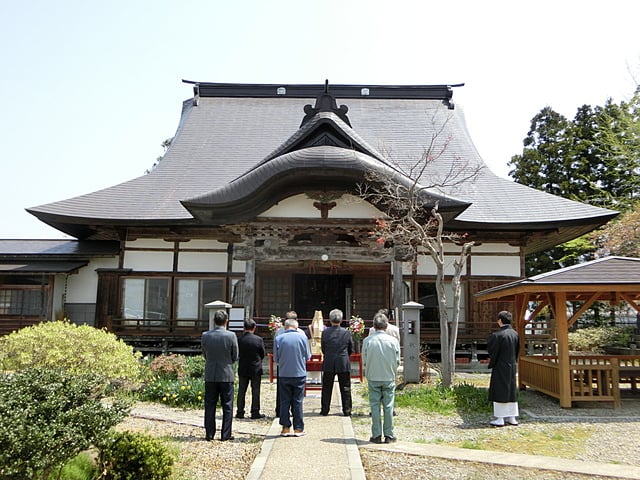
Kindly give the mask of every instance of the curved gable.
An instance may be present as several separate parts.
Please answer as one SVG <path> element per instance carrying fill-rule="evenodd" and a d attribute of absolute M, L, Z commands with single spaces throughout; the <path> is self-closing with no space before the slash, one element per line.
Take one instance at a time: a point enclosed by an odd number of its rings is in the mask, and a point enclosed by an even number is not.
<path fill-rule="evenodd" d="M 336 194 L 321 192 L 309 192 L 284 199 L 257 216 L 261 218 L 322 218 L 324 208 L 326 208 L 326 218 L 341 219 L 370 219 L 384 216 L 383 212 L 361 198 L 350 194 Z"/>

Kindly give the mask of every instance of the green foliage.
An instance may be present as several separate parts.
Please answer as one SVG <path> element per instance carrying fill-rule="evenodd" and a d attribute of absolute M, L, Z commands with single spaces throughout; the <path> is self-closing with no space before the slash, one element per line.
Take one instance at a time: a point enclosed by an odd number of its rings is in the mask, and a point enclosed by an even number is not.
<path fill-rule="evenodd" d="M 201 355 L 194 356 L 186 356 L 186 372 L 188 377 L 195 378 L 203 378 L 204 374 L 206 359 Z"/>
<path fill-rule="evenodd" d="M 140 375 L 139 354 L 113 334 L 86 325 L 78 326 L 67 321 L 52 321 L 24 328 L 0 339 L 0 364 L 5 371 L 18 371 L 32 367 L 55 369 L 62 369 L 77 375 L 92 373 L 101 375 L 105 380 L 113 382 L 133 382 L 138 380 Z"/>
<path fill-rule="evenodd" d="M 98 471 L 95 463 L 88 453 L 82 452 L 75 457 L 63 467 L 60 473 L 57 472 L 49 476 L 47 480 L 95 480 L 98 476 Z"/>
<path fill-rule="evenodd" d="M 60 468 L 72 458 L 106 435 L 109 429 L 120 422 L 128 412 L 128 405 L 116 400 L 109 408 L 100 402 L 104 395 L 104 384 L 100 376 L 90 374 L 78 376 L 62 370 L 51 370 L 39 368 L 31 368 L 16 373 L 0 375 L 0 479 L 44 479 L 54 470 Z"/>
<path fill-rule="evenodd" d="M 104 480 L 162 480 L 170 478 L 175 460 L 170 451 L 160 440 L 145 434 L 123 431 L 125 432 L 115 432 L 108 436 L 100 446 L 99 462 L 101 471 L 105 471 Z"/>
<path fill-rule="evenodd" d="M 190 407 L 195 408 L 201 408 L 203 404 L 204 392 L 204 382 L 203 378 L 195 378 L 185 377 L 180 380 L 175 380 L 170 378 L 156 377 L 148 382 L 143 388 L 140 393 L 141 398 L 148 401 L 162 403 L 169 406 L 186 408 Z"/>
<path fill-rule="evenodd" d="M 613 255 L 629 257 L 640 257 L 640 202 L 636 202 L 629 211 L 618 217 L 614 221 L 610 222 L 601 229 L 591 233 L 590 238 L 599 246 L 599 252 L 602 256 Z"/>
<path fill-rule="evenodd" d="M 603 327 L 594 327 L 582 328 L 568 334 L 569 338 L 569 349 L 573 351 L 577 351 L 597 353 L 604 353 L 604 346 L 628 346 L 633 334 L 633 328 L 627 327 L 601 326 Z"/>
<path fill-rule="evenodd" d="M 586 105 L 579 107 L 572 122 L 549 107 L 545 107 L 532 119 L 530 129 L 523 142 L 522 154 L 513 156 L 508 166 L 513 167 L 508 174 L 518 183 L 566 198 L 619 211 L 629 211 L 640 194 L 640 94 L 636 92 L 630 101 L 616 104 L 609 100 L 602 106 L 593 107 Z M 619 231 L 605 232 L 601 238 L 589 236 L 571 244 L 565 244 L 549 250 L 528 255 L 526 259 L 526 274 L 529 276 L 593 259 L 597 240 L 603 255 L 610 251 L 621 256 L 636 251 L 635 232 L 626 230 L 622 239 Z"/>
<path fill-rule="evenodd" d="M 461 383 L 448 388 L 441 385 L 434 387 L 421 385 L 415 388 L 407 389 L 396 393 L 396 405 L 403 407 L 410 407 L 422 410 L 429 413 L 437 413 L 443 415 L 450 415 L 456 412 L 469 414 L 472 413 L 490 413 L 491 407 L 487 399 L 487 389 L 478 387 L 467 383 Z"/>

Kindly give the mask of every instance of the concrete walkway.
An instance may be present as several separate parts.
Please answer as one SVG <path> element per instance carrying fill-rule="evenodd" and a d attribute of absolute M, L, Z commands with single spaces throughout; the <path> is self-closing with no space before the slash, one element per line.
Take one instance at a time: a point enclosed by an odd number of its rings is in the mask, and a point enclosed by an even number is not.
<path fill-rule="evenodd" d="M 333 391 L 331 413 L 327 416 L 320 416 L 320 393 L 308 393 L 304 401 L 304 418 L 306 435 L 302 437 L 281 437 L 279 419 L 275 418 L 265 439 L 260 453 L 255 459 L 246 480 L 277 480 L 284 479 L 309 480 L 340 479 L 366 480 L 350 418 L 340 414 L 340 403 L 337 384 Z"/>
<path fill-rule="evenodd" d="M 360 447 L 375 450 L 381 450 L 414 455 L 426 456 L 453 460 L 474 462 L 505 466 L 510 466 L 563 472 L 569 474 L 596 475 L 624 479 L 640 479 L 640 469 L 636 466 L 616 464 L 591 462 L 538 455 L 531 455 L 469 449 L 430 444 L 428 445 L 400 441 L 392 445 L 378 445 L 367 443 Z"/>

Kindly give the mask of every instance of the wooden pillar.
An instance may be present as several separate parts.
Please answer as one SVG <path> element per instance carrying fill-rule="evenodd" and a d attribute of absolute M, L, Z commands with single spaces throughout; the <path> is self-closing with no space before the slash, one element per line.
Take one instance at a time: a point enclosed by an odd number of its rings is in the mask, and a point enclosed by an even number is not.
<path fill-rule="evenodd" d="M 518 334 L 519 338 L 519 350 L 517 358 L 518 364 L 518 372 L 521 372 L 521 365 L 520 358 L 526 354 L 525 331 L 526 320 L 524 316 L 526 312 L 526 296 L 522 295 L 516 295 L 514 299 L 514 305 L 513 320 L 515 323 L 513 326 Z M 520 381 L 520 375 L 518 379 L 519 383 L 519 390 L 526 390 L 526 385 Z"/>
<path fill-rule="evenodd" d="M 527 322 L 525 316 L 527 312 L 526 305 L 527 307 L 527 299 L 526 295 L 516 295 L 514 299 L 514 305 L 513 318 L 515 323 L 513 326 L 516 330 L 519 336 L 520 342 L 520 346 L 518 356 L 526 355 L 525 340 L 525 327 Z"/>
<path fill-rule="evenodd" d="M 395 310 L 400 308 L 404 302 L 403 296 L 404 288 L 403 276 L 402 267 L 402 262 L 397 260 L 392 260 L 391 264 L 393 279 L 393 295 L 391 308 Z M 398 318 L 396 320 L 396 325 L 399 326 Z"/>
<path fill-rule="evenodd" d="M 245 261 L 245 289 L 244 293 L 245 319 L 249 319 L 254 316 L 255 308 L 255 255 L 253 257 Z"/>
<path fill-rule="evenodd" d="M 571 408 L 571 382 L 569 354 L 568 339 L 568 324 L 566 300 L 566 293 L 562 292 L 552 294 L 556 324 L 557 343 L 558 353 L 559 383 L 559 399 L 561 408 Z"/>

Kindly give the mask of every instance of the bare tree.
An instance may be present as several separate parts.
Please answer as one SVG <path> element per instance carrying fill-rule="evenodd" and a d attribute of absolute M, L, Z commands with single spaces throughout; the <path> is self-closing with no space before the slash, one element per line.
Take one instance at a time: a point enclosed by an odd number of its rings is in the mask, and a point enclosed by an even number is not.
<path fill-rule="evenodd" d="M 373 235 L 380 247 L 394 248 L 404 259 L 417 262 L 420 255 L 428 254 L 436 266 L 436 289 L 438 298 L 441 348 L 441 365 L 442 383 L 446 388 L 452 385 L 455 368 L 455 354 L 460 314 L 461 280 L 473 241 L 468 241 L 466 234 L 445 231 L 445 223 L 439 204 L 449 198 L 445 192 L 455 191 L 456 187 L 475 180 L 483 166 L 473 164 L 456 157 L 447 168 L 429 168 L 441 159 L 450 146 L 451 137 L 444 134 L 447 120 L 434 129 L 428 144 L 419 158 L 405 162 L 394 161 L 389 154 L 384 155 L 388 162 L 382 169 L 367 172 L 364 183 L 359 186 L 359 195 L 376 206 L 384 215 L 376 220 Z M 452 299 L 452 314 L 450 319 L 447 298 L 445 272 L 449 256 L 445 255 L 445 244 L 460 246 L 460 252 L 453 264 L 454 272 L 451 279 Z"/>

